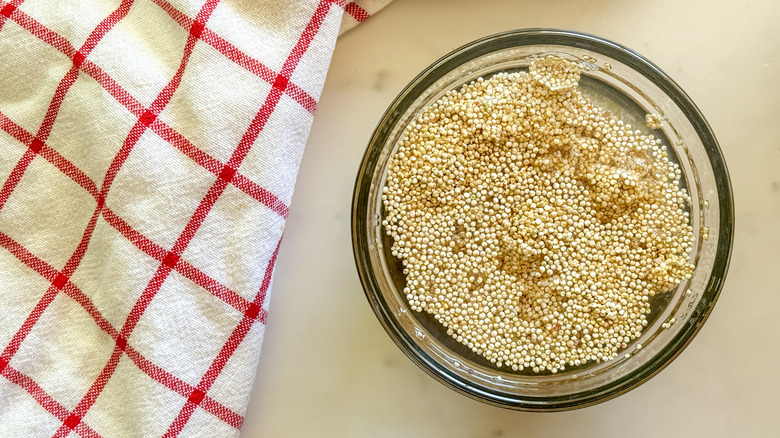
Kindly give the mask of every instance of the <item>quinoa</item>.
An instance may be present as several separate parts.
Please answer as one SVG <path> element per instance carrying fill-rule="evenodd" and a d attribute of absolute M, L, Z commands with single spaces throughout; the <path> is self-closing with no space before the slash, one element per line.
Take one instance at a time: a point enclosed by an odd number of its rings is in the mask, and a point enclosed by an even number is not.
<path fill-rule="evenodd" d="M 393 241 L 392 254 L 402 260 L 406 282 L 404 293 L 412 310 L 430 313 L 454 339 L 501 368 L 556 372 L 586 363 L 611 359 L 643 332 L 652 296 L 666 292 L 691 276 L 694 266 L 688 261 L 694 238 L 686 205 L 691 200 L 680 184 L 681 168 L 670 160 L 659 138 L 642 134 L 593 104 L 577 90 L 581 71 L 578 63 L 552 56 L 536 59 L 527 72 L 499 73 L 486 79 L 480 78 L 446 94 L 428 107 L 408 126 L 390 162 L 382 199 L 387 214 L 382 224 Z"/>

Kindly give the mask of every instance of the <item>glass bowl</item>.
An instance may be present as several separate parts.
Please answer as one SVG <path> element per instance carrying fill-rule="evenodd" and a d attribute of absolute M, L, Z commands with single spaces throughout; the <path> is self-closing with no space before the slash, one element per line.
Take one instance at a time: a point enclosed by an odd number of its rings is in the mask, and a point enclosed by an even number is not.
<path fill-rule="evenodd" d="M 372 135 L 356 179 L 352 209 L 352 241 L 357 268 L 368 301 L 385 330 L 406 355 L 431 376 L 459 392 L 486 403 L 519 410 L 550 411 L 583 407 L 610 399 L 641 385 L 669 364 L 690 343 L 710 313 L 721 290 L 729 262 L 733 235 L 733 201 L 728 172 L 716 140 L 703 116 L 683 90 L 655 65 L 630 49 L 595 36 L 562 30 L 535 29 L 510 31 L 477 40 L 451 52 L 420 73 L 392 102 Z M 407 125 L 426 107 L 447 92 L 479 78 L 500 72 L 525 71 L 535 57 L 555 55 L 580 63 L 583 69 L 578 89 L 592 101 L 644 133 L 651 133 L 664 142 L 671 158 L 679 164 L 692 201 L 688 207 L 695 238 L 690 256 L 696 267 L 691 278 L 669 292 L 654 297 L 646 329 L 614 359 L 550 373 L 515 372 L 505 367 L 499 368 L 448 336 L 445 329 L 429 314 L 412 310 L 402 292 L 405 282 L 401 262 L 390 253 L 392 239 L 385 234 L 382 224 L 384 212 L 381 199 L 389 161 Z M 645 122 L 649 113 L 661 124 L 650 129 Z"/>

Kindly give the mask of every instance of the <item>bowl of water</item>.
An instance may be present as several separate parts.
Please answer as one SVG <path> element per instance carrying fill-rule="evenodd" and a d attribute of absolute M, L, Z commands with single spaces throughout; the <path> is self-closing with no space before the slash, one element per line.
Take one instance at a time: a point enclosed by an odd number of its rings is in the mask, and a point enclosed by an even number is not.
<path fill-rule="evenodd" d="M 728 171 L 715 136 L 697 106 L 671 78 L 643 56 L 619 44 L 591 35 L 557 29 L 531 29 L 506 32 L 476 40 L 442 57 L 414 78 L 388 107 L 370 139 L 356 179 L 352 209 L 352 239 L 357 269 L 368 302 L 390 337 L 409 358 L 433 378 L 460 393 L 489 404 L 517 410 L 550 411 L 579 408 L 612 399 L 644 383 L 673 361 L 692 341 L 716 303 L 728 269 L 733 237 L 733 199 Z M 691 234 L 684 256 L 691 271 L 645 301 L 642 330 L 622 340 L 613 354 L 557 366 L 538 367 L 502 363 L 501 353 L 498 361 L 458 337 L 442 318 L 420 305 L 418 298 L 410 298 L 409 262 L 398 256 L 398 245 L 387 225 L 392 213 L 383 195 L 396 177 L 394 173 L 413 126 L 441 102 L 482 81 L 514 75 L 533 75 L 543 59 L 560 58 L 577 67 L 577 93 L 641 137 L 654 139 L 678 173 L 677 182 L 687 198 L 683 207 Z M 660 260 L 647 269 L 659 269 Z M 622 191 L 614 202 L 621 202 Z"/>

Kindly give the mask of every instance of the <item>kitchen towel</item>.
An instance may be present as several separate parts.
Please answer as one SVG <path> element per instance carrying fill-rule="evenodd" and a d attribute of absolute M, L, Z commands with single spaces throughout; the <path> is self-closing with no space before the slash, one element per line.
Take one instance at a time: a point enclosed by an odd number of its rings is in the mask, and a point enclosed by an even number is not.
<path fill-rule="evenodd" d="M 0 437 L 135 437 L 178 436 L 231 437 L 239 434 L 260 353 L 273 272 L 299 164 L 338 34 L 363 21 L 389 1 L 282 0 L 0 0 L 0 369 Z"/>

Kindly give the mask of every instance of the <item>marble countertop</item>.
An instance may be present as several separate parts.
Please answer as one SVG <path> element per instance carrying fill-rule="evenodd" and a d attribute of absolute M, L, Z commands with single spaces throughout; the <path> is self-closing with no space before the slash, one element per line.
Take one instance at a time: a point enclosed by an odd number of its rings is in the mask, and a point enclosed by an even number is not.
<path fill-rule="evenodd" d="M 263 350 L 241 437 L 511 437 L 520 436 L 601 437 L 605 436 L 780 437 L 777 396 L 780 392 L 780 294 L 776 272 L 780 261 L 780 76 L 780 1 L 679 0 L 631 2 L 608 0 L 576 1 L 497 0 L 493 1 L 396 0 L 373 17 L 339 39 L 303 159 L 285 237 L 279 254 Z M 365 298 L 354 266 L 350 233 L 351 198 L 355 176 L 369 138 L 382 113 L 401 88 L 421 70 L 452 49 L 475 39 L 507 29 L 551 26 L 591 33 L 624 44 L 649 58 L 675 79 L 697 104 L 717 135 L 731 174 L 736 208 L 735 237 L 730 270 L 722 294 L 711 316 L 691 345 L 666 369 L 636 390 L 596 406 L 564 413 L 544 414 L 509 411 L 479 403 L 444 387 L 415 366 L 390 339 L 376 319 Z"/>

